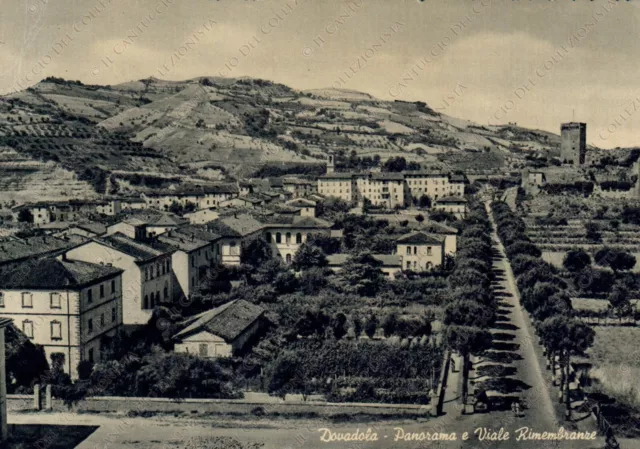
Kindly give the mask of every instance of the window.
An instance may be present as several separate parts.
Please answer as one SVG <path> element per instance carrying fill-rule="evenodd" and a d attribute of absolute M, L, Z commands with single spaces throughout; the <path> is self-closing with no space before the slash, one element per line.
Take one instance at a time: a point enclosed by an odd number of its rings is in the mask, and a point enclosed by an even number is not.
<path fill-rule="evenodd" d="M 302 235 L 301 233 L 297 233 L 296 236 L 296 244 L 301 244 L 302 242 Z"/>
<path fill-rule="evenodd" d="M 93 333 L 93 319 L 88 319 L 87 326 L 87 332 L 89 335 Z"/>
<path fill-rule="evenodd" d="M 33 338 L 34 332 L 33 326 L 33 322 L 29 320 L 24 320 L 22 324 L 22 330 L 23 332 L 27 338 Z"/>
<path fill-rule="evenodd" d="M 191 257 L 191 267 L 195 267 L 195 257 L 193 254 Z"/>
<path fill-rule="evenodd" d="M 145 295 L 143 303 L 143 309 L 148 309 L 149 307 L 149 299 L 148 295 Z"/>
<path fill-rule="evenodd" d="M 62 333 L 61 322 L 55 320 L 50 323 L 51 337 L 52 340 L 61 340 L 62 338 Z"/>
<path fill-rule="evenodd" d="M 112 280 L 111 283 L 111 293 L 114 294 L 115 294 L 116 289 L 116 285 L 115 280 Z"/>
<path fill-rule="evenodd" d="M 32 297 L 32 293 L 28 292 L 23 292 L 22 295 L 22 307 L 25 308 L 32 308 L 33 306 Z"/>
<path fill-rule="evenodd" d="M 407 269 L 411 269 L 411 262 L 409 261 L 406 262 L 406 267 Z"/>
<path fill-rule="evenodd" d="M 204 357 L 208 357 L 208 344 L 204 343 L 200 343 L 202 344 L 199 344 L 199 356 Z"/>
<path fill-rule="evenodd" d="M 292 260 L 291 254 L 287 254 L 286 257 L 286 262 L 287 264 L 291 264 Z"/>
<path fill-rule="evenodd" d="M 116 309 L 114 306 L 111 310 L 111 317 L 112 323 L 117 321 L 117 314 Z"/>
<path fill-rule="evenodd" d="M 50 308 L 54 309 L 58 309 L 61 308 L 61 298 L 59 293 L 51 293 L 50 296 Z"/>
<path fill-rule="evenodd" d="M 417 246 L 414 246 L 413 250 L 413 254 L 416 255 L 417 255 L 417 248 L 418 250 Z"/>
<path fill-rule="evenodd" d="M 167 258 L 165 265 L 166 265 L 166 269 L 167 273 L 169 273 L 171 269 L 170 266 L 170 262 Z"/>
<path fill-rule="evenodd" d="M 104 284 L 101 284 L 100 287 L 100 298 L 104 298 L 105 294 L 104 289 Z"/>
<path fill-rule="evenodd" d="M 165 281 L 164 289 L 163 291 L 164 295 L 164 299 L 167 300 L 168 300 L 168 282 Z"/>
<path fill-rule="evenodd" d="M 414 260 L 413 265 L 414 271 L 417 270 L 417 262 L 415 261 Z"/>
<path fill-rule="evenodd" d="M 0 292 L 0 307 L 4 307 L 5 306 L 4 299 L 4 293 Z"/>
<path fill-rule="evenodd" d="M 157 290 L 155 299 L 156 303 L 160 303 L 161 302 L 161 298 L 160 291 L 158 291 Z M 154 306 L 155 308 L 155 303 Z"/>
<path fill-rule="evenodd" d="M 195 286 L 195 278 L 193 275 L 191 278 L 191 285 L 194 286 Z"/>
<path fill-rule="evenodd" d="M 288 246 L 291 242 L 291 233 L 286 233 L 286 243 Z"/>
<path fill-rule="evenodd" d="M 406 251 L 406 255 L 411 255 L 411 247 L 409 246 L 407 246 Z"/>
<path fill-rule="evenodd" d="M 100 326 L 103 327 L 105 326 L 105 316 L 103 312 L 100 317 Z"/>
<path fill-rule="evenodd" d="M 94 348 L 90 348 L 88 351 L 88 359 L 90 363 L 94 363 Z"/>
<path fill-rule="evenodd" d="M 149 270 L 147 267 L 145 270 L 145 280 L 148 281 L 150 279 Z"/>
<path fill-rule="evenodd" d="M 88 303 L 91 303 L 93 299 L 92 296 L 92 290 L 90 287 L 87 292 L 87 297 Z"/>
<path fill-rule="evenodd" d="M 432 255 L 432 247 L 427 247 L 427 254 L 428 256 Z"/>
<path fill-rule="evenodd" d="M 282 240 L 281 233 L 276 233 L 276 243 L 278 244 L 282 243 Z"/>
<path fill-rule="evenodd" d="M 265 238 L 267 242 L 268 243 L 272 243 L 272 236 L 270 232 L 266 232 L 265 237 Z"/>

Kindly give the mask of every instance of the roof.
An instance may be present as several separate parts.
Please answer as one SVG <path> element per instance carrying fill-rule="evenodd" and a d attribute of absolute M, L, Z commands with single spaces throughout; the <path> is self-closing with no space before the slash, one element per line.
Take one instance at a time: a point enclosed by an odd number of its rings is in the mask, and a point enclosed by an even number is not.
<path fill-rule="evenodd" d="M 402 173 L 392 172 L 374 172 L 370 174 L 372 179 L 380 180 L 397 181 L 399 182 L 404 181 L 405 177 Z"/>
<path fill-rule="evenodd" d="M 467 203 L 467 201 L 464 197 L 458 196 L 448 196 L 446 197 L 440 198 L 436 200 L 436 204 L 445 203 Z"/>
<path fill-rule="evenodd" d="M 173 230 L 172 230 L 157 237 L 159 241 L 181 251 L 190 252 L 206 246 L 210 244 L 210 241 L 200 239 L 195 237 L 195 234 L 191 234 Z"/>
<path fill-rule="evenodd" d="M 354 173 L 346 172 L 340 172 L 336 173 L 330 173 L 320 176 L 319 179 L 352 179 L 354 175 Z"/>
<path fill-rule="evenodd" d="M 130 238 L 122 233 L 117 233 L 94 240 L 128 255 L 140 262 L 153 259 L 166 254 L 170 254 L 174 252 L 174 248 L 161 242 L 147 242 L 143 243 Z"/>
<path fill-rule="evenodd" d="M 265 227 L 270 228 L 292 227 L 293 228 L 330 228 L 332 225 L 328 221 L 314 217 L 294 215 L 275 215 L 271 217 L 264 217 Z"/>
<path fill-rule="evenodd" d="M 383 267 L 401 267 L 401 257 L 397 255 L 377 254 L 373 254 L 372 257 L 379 261 L 383 263 Z M 329 266 L 342 266 L 347 260 L 352 255 L 348 254 L 334 254 L 327 256 L 327 261 Z"/>
<path fill-rule="evenodd" d="M 441 244 L 444 238 L 439 235 L 430 234 L 420 231 L 413 231 L 398 238 L 396 243 L 419 244 Z"/>
<path fill-rule="evenodd" d="M 122 221 L 133 226 L 141 226 L 145 225 L 150 226 L 179 226 L 187 223 L 189 221 L 172 213 L 166 212 L 144 210 L 128 213 Z"/>
<path fill-rule="evenodd" d="M 58 238 L 50 236 L 44 236 L 32 237 L 24 239 L 9 240 L 0 242 L 0 264 L 8 262 L 17 261 L 28 258 L 41 256 L 58 252 L 63 252 L 68 249 L 86 242 L 86 238 L 75 235 L 70 235 L 63 238 Z"/>
<path fill-rule="evenodd" d="M 179 232 L 183 234 L 192 235 L 197 239 L 211 242 L 220 239 L 222 236 L 205 228 L 205 226 L 199 225 L 190 225 L 179 228 Z"/>
<path fill-rule="evenodd" d="M 110 266 L 70 260 L 66 261 L 53 258 L 47 258 L 34 261 L 28 261 L 23 263 L 15 269 L 0 277 L 0 289 L 20 289 L 24 288 L 43 289 L 76 289 L 86 285 L 94 283 L 99 280 L 114 276 L 123 272 L 120 268 Z"/>
<path fill-rule="evenodd" d="M 262 316 L 266 310 L 245 300 L 235 300 L 221 306 L 198 315 L 191 322 L 188 326 L 174 336 L 175 339 L 181 339 L 191 334 L 203 331 L 206 331 L 222 338 L 226 341 L 231 342 L 239 336 L 261 316 Z"/>
<path fill-rule="evenodd" d="M 232 216 L 219 219 L 223 224 L 235 231 L 238 235 L 243 236 L 249 235 L 263 228 L 263 223 L 257 220 L 253 217 L 247 214 L 240 214 Z"/>
<path fill-rule="evenodd" d="M 97 235 L 101 235 L 106 233 L 107 229 L 105 225 L 101 223 L 95 222 L 83 222 L 81 223 L 77 223 L 74 227 L 93 233 Z"/>

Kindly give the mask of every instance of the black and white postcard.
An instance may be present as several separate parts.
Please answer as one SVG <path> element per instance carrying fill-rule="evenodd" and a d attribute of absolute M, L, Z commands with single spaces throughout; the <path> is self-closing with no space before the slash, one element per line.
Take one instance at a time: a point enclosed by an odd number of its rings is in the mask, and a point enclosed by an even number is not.
<path fill-rule="evenodd" d="M 418 449 L 564 449 L 640 449 L 640 11 L 638 0 L 3 0 L 0 15 L 0 446 L 12 449 Z"/>

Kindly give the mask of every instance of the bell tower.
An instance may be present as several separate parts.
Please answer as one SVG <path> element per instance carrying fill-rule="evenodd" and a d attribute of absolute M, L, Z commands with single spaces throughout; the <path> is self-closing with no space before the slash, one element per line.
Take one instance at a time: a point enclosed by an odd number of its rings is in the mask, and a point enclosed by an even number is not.
<path fill-rule="evenodd" d="M 327 160 L 326 173 L 329 174 L 333 174 L 335 171 L 335 165 L 334 156 L 333 154 L 329 154 Z"/>

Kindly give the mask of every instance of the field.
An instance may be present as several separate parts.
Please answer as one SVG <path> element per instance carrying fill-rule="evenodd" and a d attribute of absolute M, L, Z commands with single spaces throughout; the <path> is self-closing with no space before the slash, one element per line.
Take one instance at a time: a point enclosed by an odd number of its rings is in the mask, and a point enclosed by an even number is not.
<path fill-rule="evenodd" d="M 640 327 L 595 326 L 596 336 L 594 346 L 588 350 L 589 362 L 593 365 L 590 371 L 590 378 L 596 382 L 592 387 L 595 391 L 606 394 L 621 403 L 632 407 L 636 409 L 640 408 L 640 388 L 638 384 L 640 377 L 640 347 L 638 343 L 640 339 Z"/>

